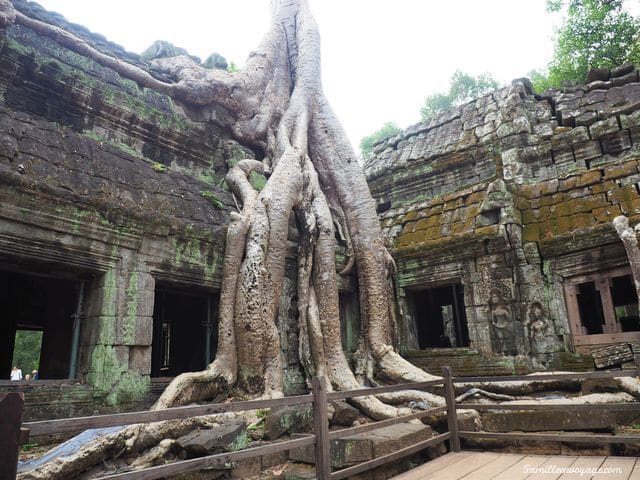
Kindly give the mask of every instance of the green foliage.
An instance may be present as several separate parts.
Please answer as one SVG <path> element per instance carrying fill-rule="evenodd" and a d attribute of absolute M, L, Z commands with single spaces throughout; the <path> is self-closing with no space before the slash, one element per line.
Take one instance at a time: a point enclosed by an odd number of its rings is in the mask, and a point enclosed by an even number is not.
<path fill-rule="evenodd" d="M 501 85 L 488 73 L 483 73 L 475 77 L 459 70 L 455 71 L 450 80 L 450 85 L 448 93 L 436 93 L 427 97 L 421 110 L 421 116 L 423 121 L 428 119 L 436 115 L 441 112 L 462 104 L 498 88 Z"/>
<path fill-rule="evenodd" d="M 360 142 L 360 148 L 362 156 L 365 159 L 369 158 L 373 152 L 373 146 L 383 140 L 399 133 L 401 130 L 394 122 L 386 122 L 383 127 L 371 134 L 362 138 Z"/>
<path fill-rule="evenodd" d="M 541 93 L 554 85 L 552 85 L 546 72 L 542 72 L 534 69 L 528 72 L 527 76 L 531 81 L 533 85 L 535 93 Z"/>
<path fill-rule="evenodd" d="M 26 453 L 38 447 L 39 446 L 37 443 L 31 442 L 27 442 L 29 443 L 25 443 L 20 446 L 21 452 Z"/>
<path fill-rule="evenodd" d="M 547 10 L 552 13 L 565 12 L 564 22 L 556 33 L 556 44 L 553 58 L 548 67 L 548 74 L 539 76 L 537 80 L 532 79 L 537 92 L 552 86 L 557 87 L 566 82 L 584 82 L 588 71 L 593 68 L 618 66 L 627 63 L 640 64 L 640 20 L 624 10 L 624 0 L 547 0 Z"/>
<path fill-rule="evenodd" d="M 232 61 L 231 61 L 228 66 L 227 69 L 228 72 L 233 73 L 240 71 L 240 68 Z"/>
<path fill-rule="evenodd" d="M 30 374 L 34 370 L 39 370 L 40 355 L 43 331 L 17 330 L 16 333 L 12 366 L 14 365 L 20 368 L 23 373 L 23 378 L 26 374 Z"/>
<path fill-rule="evenodd" d="M 163 163 L 154 162 L 151 168 L 155 171 L 160 173 L 164 173 L 166 170 L 166 165 L 162 164 Z"/>
<path fill-rule="evenodd" d="M 216 195 L 213 191 L 208 190 L 204 190 L 202 191 L 201 192 L 201 196 L 206 199 L 217 209 L 224 209 L 224 205 L 222 202 Z"/>

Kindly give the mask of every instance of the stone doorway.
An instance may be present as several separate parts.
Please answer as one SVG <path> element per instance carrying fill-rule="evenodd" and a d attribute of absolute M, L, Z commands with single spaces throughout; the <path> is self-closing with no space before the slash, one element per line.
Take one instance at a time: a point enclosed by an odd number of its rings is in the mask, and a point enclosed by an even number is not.
<path fill-rule="evenodd" d="M 407 297 L 414 315 L 417 334 L 418 349 L 435 348 L 469 347 L 469 336 L 467 322 L 465 314 L 463 287 L 459 282 L 425 289 L 408 292 Z"/>
<path fill-rule="evenodd" d="M 196 293 L 174 288 L 160 284 L 156 289 L 154 304 L 152 358 L 151 373 L 152 377 L 172 377 L 184 372 L 203 370 L 215 356 L 217 344 L 217 301 L 213 294 L 203 293 Z"/>
<path fill-rule="evenodd" d="M 0 274 L 0 303 L 3 307 L 3 312 L 0 318 L 0 377 L 8 380 L 14 357 L 21 358 L 29 357 L 29 352 L 15 352 L 16 348 L 31 348 L 32 341 L 21 342 L 21 336 L 27 337 L 29 332 L 41 332 L 39 345 L 32 345 L 33 349 L 40 348 L 40 354 L 33 352 L 37 359 L 29 360 L 30 365 L 26 371 L 24 366 L 18 365 L 23 371 L 24 376 L 34 368 L 32 364 L 37 365 L 38 379 L 64 379 L 75 376 L 75 361 L 78 345 L 73 342 L 74 325 L 82 281 L 58 277 L 54 275 L 35 274 L 2 270 Z"/>

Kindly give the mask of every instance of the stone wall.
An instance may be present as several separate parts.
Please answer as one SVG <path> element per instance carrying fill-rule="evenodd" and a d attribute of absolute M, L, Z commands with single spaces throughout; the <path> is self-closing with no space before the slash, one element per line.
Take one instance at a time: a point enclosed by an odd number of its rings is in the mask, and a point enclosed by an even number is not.
<path fill-rule="evenodd" d="M 26 28 L 15 25 L 0 33 L 0 265 L 3 269 L 52 276 L 62 275 L 84 283 L 77 377 L 94 387 L 96 397 L 114 405 L 145 398 L 149 389 L 155 284 L 161 282 L 189 290 L 195 288 L 215 297 L 219 288 L 227 212 L 234 202 L 222 185 L 229 163 L 253 153 L 229 139 L 225 112 L 210 110 L 208 119 L 195 118 L 166 96 L 144 88 Z M 33 3 L 15 1 L 15 5 L 32 16 L 69 29 L 103 50 L 144 67 L 146 62 L 78 26 L 68 24 L 62 17 L 46 12 Z M 3 322 L 1 338 L 13 337 L 13 326 Z M 10 350 L 2 346 L 2 370 L 8 368 Z"/>
<path fill-rule="evenodd" d="M 628 264 L 610 220 L 623 212 L 633 222 L 639 220 L 638 170 L 640 135 L 640 87 L 637 70 L 630 65 L 608 71 L 599 81 L 534 96 L 528 79 L 516 80 L 510 85 L 415 126 L 374 146 L 374 155 L 364 166 L 376 201 L 384 230 L 392 243 L 399 267 L 399 284 L 406 289 L 414 290 L 445 282 L 460 282 L 464 287 L 466 312 L 472 348 L 485 356 L 508 355 L 531 369 L 554 365 L 561 352 L 568 349 L 571 340 L 562 286 L 564 278 Z M 413 350 L 411 330 L 415 320 L 405 304 L 405 349 Z"/>

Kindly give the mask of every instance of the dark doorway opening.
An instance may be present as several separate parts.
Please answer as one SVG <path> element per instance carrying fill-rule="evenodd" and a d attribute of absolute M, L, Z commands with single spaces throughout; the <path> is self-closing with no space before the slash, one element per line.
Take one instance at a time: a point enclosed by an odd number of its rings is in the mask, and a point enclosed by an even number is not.
<path fill-rule="evenodd" d="M 159 286 L 156 290 L 153 319 L 154 323 L 151 376 L 155 377 L 174 376 L 184 372 L 203 370 L 215 356 L 217 344 L 217 302 L 212 294 L 202 293 L 194 293 L 178 290 L 168 287 Z"/>
<path fill-rule="evenodd" d="M 599 334 L 603 333 L 603 327 L 605 320 L 601 296 L 596 288 L 595 281 L 590 281 L 578 285 L 577 297 L 581 321 L 582 321 L 583 334 Z"/>
<path fill-rule="evenodd" d="M 616 321 L 619 323 L 622 332 L 640 331 L 640 321 L 638 299 L 637 294 L 632 275 L 624 275 L 626 276 L 613 277 L 611 284 L 611 293 Z"/>
<path fill-rule="evenodd" d="M 23 372 L 23 378 L 37 369 L 39 379 L 63 379 L 69 377 L 74 322 L 80 282 L 76 280 L 7 271 L 0 271 L 0 304 L 4 306 L 0 321 L 0 369 L 2 379 L 8 379 L 13 361 L 26 363 L 18 366 Z"/>
<path fill-rule="evenodd" d="M 357 349 L 361 331 L 360 320 L 360 307 L 357 293 L 353 292 L 339 292 L 339 309 L 341 333 L 342 344 L 343 350 L 348 357 L 352 355 Z"/>
<path fill-rule="evenodd" d="M 468 328 L 464 308 L 464 301 L 463 286 L 458 283 L 413 292 L 412 297 L 418 336 L 418 345 L 419 349 L 433 348 L 469 347 L 469 339 Z"/>

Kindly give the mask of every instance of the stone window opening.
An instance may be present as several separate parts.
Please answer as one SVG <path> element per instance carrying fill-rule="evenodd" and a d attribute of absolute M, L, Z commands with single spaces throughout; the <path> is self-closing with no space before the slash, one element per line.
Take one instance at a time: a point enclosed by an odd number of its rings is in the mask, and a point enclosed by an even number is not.
<path fill-rule="evenodd" d="M 23 378 L 34 370 L 38 370 L 38 379 L 53 380 L 75 378 L 78 349 L 78 342 L 74 340 L 74 327 L 77 309 L 81 303 L 78 297 L 82 295 L 80 285 L 84 282 L 69 275 L 57 274 L 49 270 L 45 271 L 0 270 L 0 300 L 3 306 L 3 314 L 0 318 L 0 379 L 7 380 L 14 362 L 27 364 L 17 366 L 23 371 Z"/>
<path fill-rule="evenodd" d="M 154 302 L 151 377 L 172 377 L 186 372 L 203 370 L 215 357 L 217 342 L 217 302 L 213 294 L 206 292 L 195 292 L 179 289 L 172 286 L 160 284 L 156 289 Z"/>
<path fill-rule="evenodd" d="M 501 213 L 501 208 L 495 208 L 481 212 L 478 218 L 478 222 L 480 226 L 485 226 L 494 225 L 500 223 Z"/>
<path fill-rule="evenodd" d="M 407 297 L 414 315 L 417 338 L 418 349 L 437 348 L 456 348 L 469 346 L 469 336 L 467 322 L 465 314 L 463 287 L 459 282 L 435 287 L 408 292 Z"/>
<path fill-rule="evenodd" d="M 572 336 L 572 342 L 574 346 L 602 344 L 640 340 L 640 319 L 637 294 L 632 276 L 628 267 L 569 279 L 565 285 L 565 293 Z"/>

